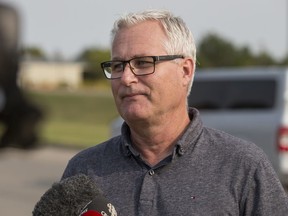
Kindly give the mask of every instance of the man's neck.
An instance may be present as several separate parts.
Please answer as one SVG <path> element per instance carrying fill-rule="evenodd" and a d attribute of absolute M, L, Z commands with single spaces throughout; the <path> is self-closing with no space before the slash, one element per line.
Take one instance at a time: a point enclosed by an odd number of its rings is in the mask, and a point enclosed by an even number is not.
<path fill-rule="evenodd" d="M 136 150 L 140 152 L 142 159 L 146 161 L 149 165 L 154 166 L 173 152 L 174 147 L 177 141 L 181 136 L 185 130 L 188 125 L 190 120 L 187 112 L 183 117 L 183 113 L 180 119 L 178 115 L 176 118 L 171 117 L 166 119 L 166 122 L 162 120 L 161 124 L 157 124 L 143 123 L 130 126 L 131 134 L 131 138 L 133 146 Z"/>

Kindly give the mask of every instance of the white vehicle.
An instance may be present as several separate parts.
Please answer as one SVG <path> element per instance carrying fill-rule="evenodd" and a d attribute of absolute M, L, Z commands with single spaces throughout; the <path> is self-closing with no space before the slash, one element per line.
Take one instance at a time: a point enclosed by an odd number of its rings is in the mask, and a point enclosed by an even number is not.
<path fill-rule="evenodd" d="M 215 128 L 253 142 L 263 149 L 268 156 L 283 185 L 288 185 L 288 68 L 282 67 L 252 67 L 250 68 L 236 68 L 200 69 L 196 72 L 192 90 L 188 100 L 189 105 L 199 109 L 205 126 Z M 120 134 L 120 130 L 123 120 L 119 118 L 112 123 L 112 136 Z"/>

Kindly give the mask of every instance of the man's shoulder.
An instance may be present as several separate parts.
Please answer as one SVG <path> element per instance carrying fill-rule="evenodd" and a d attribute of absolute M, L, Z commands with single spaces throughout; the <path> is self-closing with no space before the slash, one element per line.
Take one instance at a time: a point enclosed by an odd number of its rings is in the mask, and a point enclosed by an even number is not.
<path fill-rule="evenodd" d="M 72 158 L 70 161 L 77 160 L 81 159 L 81 160 L 85 159 L 86 160 L 93 157 L 93 160 L 95 160 L 95 158 L 99 158 L 103 156 L 119 150 L 120 145 L 121 141 L 121 137 L 120 136 L 116 136 L 106 141 L 88 148 L 84 149 L 79 152 L 74 156 Z"/>
<path fill-rule="evenodd" d="M 90 169 L 91 170 L 101 172 L 103 168 L 103 166 L 111 163 L 111 159 L 115 160 L 120 158 L 121 141 L 121 137 L 119 135 L 118 137 L 114 137 L 104 142 L 88 148 L 83 150 L 82 150 L 71 158 L 68 163 L 65 170 L 63 175 L 62 178 L 66 178 L 74 175 L 80 173 L 88 174 Z"/>
<path fill-rule="evenodd" d="M 245 157 L 243 158 L 254 160 L 255 162 L 261 160 L 267 160 L 267 156 L 261 148 L 254 143 L 248 140 L 242 139 L 244 138 L 237 137 L 226 132 L 217 129 L 204 127 L 202 139 L 204 142 L 209 144 L 209 148 L 219 152 L 219 154 L 227 154 L 232 156 L 232 155 L 240 157 Z"/>

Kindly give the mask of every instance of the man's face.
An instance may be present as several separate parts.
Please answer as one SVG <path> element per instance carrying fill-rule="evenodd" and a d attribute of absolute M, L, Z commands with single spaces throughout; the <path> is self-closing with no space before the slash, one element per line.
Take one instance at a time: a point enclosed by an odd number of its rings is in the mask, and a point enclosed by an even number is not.
<path fill-rule="evenodd" d="M 178 62 L 170 61 L 156 62 L 155 71 L 153 74 L 142 76 L 135 76 L 131 71 L 128 64 L 126 66 L 123 75 L 120 79 L 111 80 L 112 90 L 117 108 L 120 114 L 128 123 L 138 121 L 150 122 L 157 121 L 163 117 L 173 113 L 180 107 L 186 106 L 187 86 L 191 77 L 187 76 L 183 70 L 184 59 L 177 59 Z M 134 26 L 125 28 L 121 30 L 116 34 L 115 39 L 112 45 L 112 60 L 128 60 L 134 57 L 145 56 L 150 56 L 167 55 L 162 43 L 167 39 L 159 23 L 152 21 L 147 21 Z"/>

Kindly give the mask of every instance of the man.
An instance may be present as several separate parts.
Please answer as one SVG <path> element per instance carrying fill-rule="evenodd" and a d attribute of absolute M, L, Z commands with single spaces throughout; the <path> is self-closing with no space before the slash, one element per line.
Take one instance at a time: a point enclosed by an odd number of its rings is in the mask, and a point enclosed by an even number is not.
<path fill-rule="evenodd" d="M 92 176 L 103 192 L 114 205 L 119 215 L 257 215 L 288 215 L 288 201 L 285 192 L 264 153 L 255 145 L 220 131 L 203 127 L 198 111 L 193 108 L 187 108 L 187 97 L 190 91 L 195 70 L 196 50 L 192 35 L 181 18 L 173 16 L 170 12 L 159 10 L 152 10 L 123 16 L 116 22 L 112 31 L 112 41 L 111 54 L 112 60 L 101 64 L 106 77 L 111 80 L 112 91 L 118 111 L 125 121 L 122 127 L 122 135 L 113 138 L 103 143 L 83 151 L 71 159 L 64 173 L 63 178 L 82 173 Z"/>

